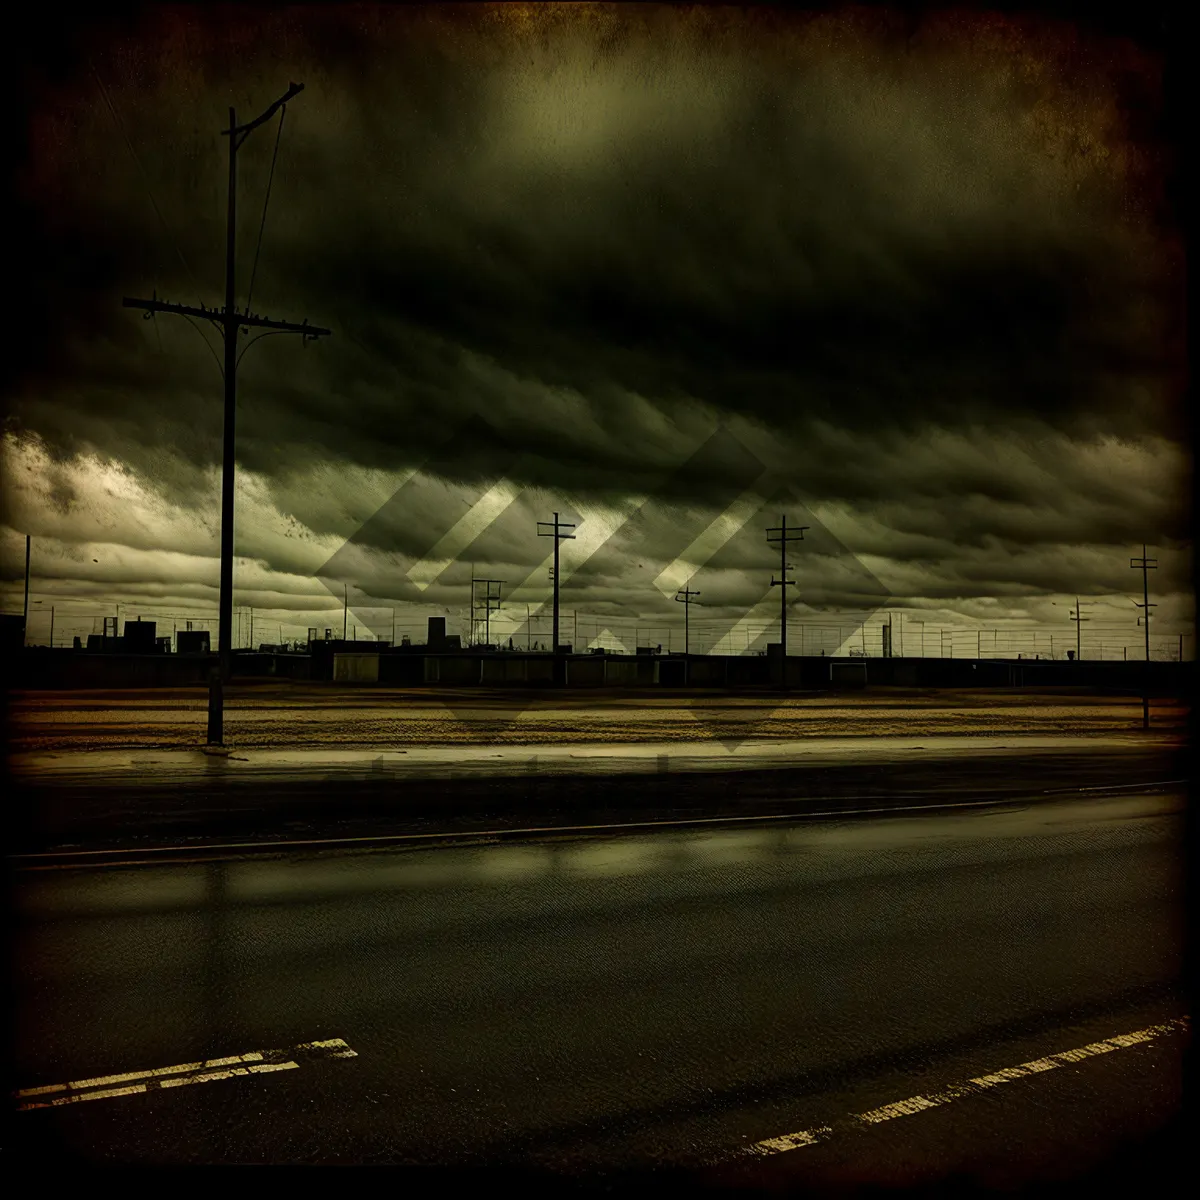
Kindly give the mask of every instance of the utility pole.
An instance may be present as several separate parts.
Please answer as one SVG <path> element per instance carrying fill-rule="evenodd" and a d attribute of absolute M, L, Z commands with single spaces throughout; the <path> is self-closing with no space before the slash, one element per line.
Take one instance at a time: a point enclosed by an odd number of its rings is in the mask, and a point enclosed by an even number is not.
<path fill-rule="evenodd" d="M 783 688 L 787 689 L 787 587 L 795 585 L 796 581 L 786 578 L 789 565 L 786 561 L 789 543 L 803 541 L 803 532 L 810 527 L 799 527 L 789 531 L 786 522 L 786 513 L 781 518 L 781 526 L 768 528 L 767 533 L 768 544 L 778 544 L 780 548 L 780 579 L 776 580 L 772 575 L 771 586 L 781 586 L 781 683 Z"/>
<path fill-rule="evenodd" d="M 24 590 L 23 625 L 23 645 L 24 647 L 27 631 L 28 610 L 29 602 L 29 581 L 30 567 L 31 537 L 27 533 L 26 540 L 25 573 Z"/>
<path fill-rule="evenodd" d="M 564 664 L 560 654 L 559 629 L 560 563 L 560 540 L 574 540 L 575 535 L 561 532 L 561 530 L 574 528 L 575 524 L 559 522 L 559 512 L 553 512 L 554 522 L 538 522 L 537 536 L 549 536 L 554 538 L 553 565 L 552 572 L 553 592 L 552 647 L 554 658 L 555 683 L 561 685 L 564 681 Z M 544 531 L 542 525 L 547 527 Z"/>
<path fill-rule="evenodd" d="M 253 328 L 265 330 L 243 348 L 271 333 L 299 333 L 303 345 L 320 336 L 329 336 L 332 331 L 303 323 L 272 320 L 249 312 L 249 296 L 245 312 L 235 310 L 236 176 L 236 154 L 251 132 L 281 110 L 280 133 L 287 103 L 303 89 L 303 85 L 292 83 L 287 93 L 251 122 L 238 126 L 233 106 L 229 110 L 229 128 L 220 132 L 229 139 L 225 308 L 210 309 L 160 301 L 155 294 L 152 300 L 124 298 L 124 307 L 144 309 L 145 320 L 162 311 L 209 321 L 221 331 L 224 341 L 224 409 L 222 465 L 221 538 L 218 662 L 210 674 L 207 740 L 210 745 L 223 745 L 223 688 L 231 676 L 234 525 L 234 485 L 236 442 L 236 372 L 241 356 L 237 352 L 237 333 Z"/>
<path fill-rule="evenodd" d="M 53 648 L 54 642 L 55 609 L 56 608 L 52 604 L 50 611 L 51 611 L 50 630 L 50 647 Z"/>
<path fill-rule="evenodd" d="M 1145 626 L 1145 653 L 1146 665 L 1143 686 L 1143 729 L 1149 729 L 1149 706 L 1148 697 L 1149 683 L 1150 637 L 1149 631 L 1150 619 L 1150 609 L 1158 605 L 1148 602 L 1148 569 L 1157 569 L 1157 559 L 1146 558 L 1146 545 L 1143 543 L 1143 555 L 1139 558 L 1130 558 L 1130 569 L 1141 569 L 1143 576 L 1143 602 L 1136 606 L 1144 609 L 1144 616 L 1138 621 Z"/>
<path fill-rule="evenodd" d="M 348 585 L 344 584 L 344 612 L 343 635 L 343 641 L 346 641 L 347 633 L 348 607 Z"/>
<path fill-rule="evenodd" d="M 678 602 L 685 603 L 685 645 L 684 649 L 685 665 L 685 686 L 690 686 L 690 605 L 700 593 L 687 587 L 678 591 L 674 598 Z"/>
<path fill-rule="evenodd" d="M 481 579 L 472 578 L 471 616 L 472 628 L 472 640 L 475 636 L 475 629 L 478 623 L 475 615 L 477 607 L 475 600 L 475 585 L 481 583 L 485 585 L 485 591 L 482 603 L 478 607 L 483 609 L 484 639 L 484 645 L 490 645 L 490 616 L 500 608 L 500 589 L 505 581 L 501 580 Z M 494 585 L 497 589 L 494 596 L 491 590 Z"/>
<path fill-rule="evenodd" d="M 1076 622 L 1077 634 L 1076 661 L 1081 662 L 1081 622 L 1091 619 L 1082 616 L 1081 612 L 1081 608 L 1078 597 L 1076 597 L 1076 606 L 1074 611 L 1070 615 L 1071 619 Z"/>

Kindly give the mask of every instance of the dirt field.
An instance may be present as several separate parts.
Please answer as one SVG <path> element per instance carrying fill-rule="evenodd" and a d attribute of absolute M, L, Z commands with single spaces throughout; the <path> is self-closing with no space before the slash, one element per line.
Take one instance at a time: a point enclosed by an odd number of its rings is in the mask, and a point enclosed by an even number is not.
<path fill-rule="evenodd" d="M 534 744 L 593 742 L 695 741 L 710 738 L 776 738 L 891 735 L 1111 734 L 1141 729 L 1142 710 L 1140 698 L 1044 691 L 1039 693 L 993 690 L 982 692 L 882 689 L 850 695 L 680 694 L 611 691 L 543 692 L 363 688 L 274 683 L 231 687 L 226 696 L 225 742 L 246 747 L 319 747 L 479 743 Z M 9 749 L 14 752 L 105 749 L 184 748 L 205 742 L 207 695 L 202 689 L 153 691 L 18 693 L 9 697 Z M 1185 730 L 1188 710 L 1182 701 L 1162 698 L 1152 701 L 1152 727 L 1161 732 Z"/>

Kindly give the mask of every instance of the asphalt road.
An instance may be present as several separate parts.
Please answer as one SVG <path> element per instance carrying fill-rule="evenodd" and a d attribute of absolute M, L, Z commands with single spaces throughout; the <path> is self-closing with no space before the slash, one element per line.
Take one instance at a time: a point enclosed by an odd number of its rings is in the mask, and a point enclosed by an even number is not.
<path fill-rule="evenodd" d="M 35 1164 L 41 1179 L 60 1163 L 392 1163 L 493 1167 L 503 1164 L 595 1178 L 633 1166 L 688 1171 L 692 1180 L 755 1183 L 909 1182 L 950 1176 L 1000 1185 L 1068 1175 L 1153 1132 L 1178 1109 L 1182 1031 L 1157 1027 L 1181 1015 L 1182 794 L 1092 796 L 976 811 L 538 839 L 447 847 L 164 858 L 150 864 L 15 870 L 14 994 L 16 1087 L 27 1090 L 118 1075 L 129 1079 L 25 1096 L 12 1118 L 9 1161 Z M 991 1074 L 1004 1082 L 883 1122 L 848 1122 L 845 1118 Z M 270 1051 L 263 1058 L 172 1073 L 191 1081 L 84 1101 L 78 1095 L 140 1086 L 147 1070 Z M 1159 1029 L 1144 1040 L 1007 1077 L 996 1072 L 1135 1031 Z M 746 1148 L 790 1133 L 830 1128 L 820 1143 L 758 1156 Z"/>
<path fill-rule="evenodd" d="M 598 744 L 412 746 L 408 748 L 241 750 L 215 756 L 197 749 L 26 753 L 10 757 L 9 836 L 14 848 L 27 852 L 143 846 L 368 837 L 413 837 L 652 822 L 699 822 L 952 804 L 1018 797 L 1040 798 L 1086 788 L 1145 787 L 1188 777 L 1179 736 L 1139 731 L 1133 734 L 864 737 L 747 740 L 732 746 L 710 740 Z"/>

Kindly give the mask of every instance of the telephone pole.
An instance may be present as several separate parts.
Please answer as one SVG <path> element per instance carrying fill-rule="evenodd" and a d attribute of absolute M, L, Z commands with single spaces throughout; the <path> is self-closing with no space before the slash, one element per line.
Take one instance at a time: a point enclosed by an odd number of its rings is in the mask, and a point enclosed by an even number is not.
<path fill-rule="evenodd" d="M 475 615 L 478 610 L 483 610 L 484 644 L 490 646 L 490 616 L 500 608 L 500 589 L 506 581 L 489 579 L 479 579 L 472 577 L 471 604 L 472 641 L 474 641 L 479 620 Z M 475 587 L 479 583 L 486 587 L 481 603 L 477 604 L 475 597 Z M 497 589 L 494 596 L 491 589 L 494 585 Z"/>
<path fill-rule="evenodd" d="M 221 545 L 218 658 L 215 670 L 210 669 L 210 681 L 207 740 L 210 745 L 223 745 L 223 687 L 231 676 L 234 524 L 234 484 L 236 441 L 236 374 L 241 355 L 237 351 L 238 331 L 264 330 L 242 350 L 269 333 L 293 333 L 301 335 L 303 346 L 320 336 L 329 336 L 332 331 L 303 323 L 274 320 L 250 313 L 248 299 L 246 311 L 240 313 L 235 309 L 236 179 L 236 154 L 251 132 L 281 110 L 280 133 L 287 103 L 303 89 L 303 85 L 292 83 L 287 93 L 251 122 L 238 126 L 233 106 L 229 110 L 229 128 L 220 132 L 229 139 L 225 308 L 211 309 L 159 301 L 156 294 L 151 300 L 124 298 L 124 307 L 144 309 L 144 319 L 149 319 L 156 313 L 170 313 L 207 320 L 220 330 L 224 341 L 224 408 L 222 466 Z"/>
<path fill-rule="evenodd" d="M 31 536 L 27 534 L 26 539 L 24 594 L 23 621 L 23 647 L 27 634 L 27 629 L 29 598 L 29 580 L 30 568 Z"/>
<path fill-rule="evenodd" d="M 1145 626 L 1145 654 L 1146 664 L 1143 686 L 1143 729 L 1149 729 L 1149 704 L 1148 700 L 1150 649 L 1149 629 L 1150 621 L 1150 609 L 1158 605 L 1148 602 L 1148 569 L 1157 569 L 1157 559 L 1146 558 L 1146 545 L 1143 543 L 1143 555 L 1139 558 L 1130 558 L 1130 569 L 1141 569 L 1143 576 L 1143 603 L 1136 605 L 1144 610 L 1144 616 L 1138 621 Z"/>
<path fill-rule="evenodd" d="M 789 565 L 786 561 L 789 544 L 803 540 L 803 532 L 810 527 L 800 527 L 789 530 L 786 521 L 786 513 L 781 518 L 781 525 L 767 529 L 767 539 L 769 544 L 779 544 L 781 559 L 781 577 L 777 580 L 772 576 L 771 586 L 781 586 L 781 681 L 783 688 L 787 688 L 787 587 L 795 585 L 796 581 L 786 578 Z"/>
<path fill-rule="evenodd" d="M 561 530 L 574 528 L 575 524 L 559 522 L 559 512 L 553 512 L 554 522 L 538 522 L 537 536 L 549 536 L 554 538 L 552 578 L 553 586 L 552 647 L 554 658 L 555 683 L 561 685 L 564 681 L 563 661 L 560 653 L 559 630 L 560 562 L 560 540 L 574 540 L 575 535 L 561 532 Z"/>
<path fill-rule="evenodd" d="M 690 605 L 700 593 L 685 586 L 685 589 L 679 589 L 674 599 L 685 604 L 685 646 L 684 650 L 685 664 L 685 686 L 690 686 Z"/>
<path fill-rule="evenodd" d="M 1076 606 L 1074 611 L 1070 614 L 1070 618 L 1076 622 L 1077 632 L 1077 638 L 1076 661 L 1081 661 L 1081 622 L 1091 619 L 1082 616 L 1081 612 L 1081 608 L 1078 597 L 1076 597 Z"/>

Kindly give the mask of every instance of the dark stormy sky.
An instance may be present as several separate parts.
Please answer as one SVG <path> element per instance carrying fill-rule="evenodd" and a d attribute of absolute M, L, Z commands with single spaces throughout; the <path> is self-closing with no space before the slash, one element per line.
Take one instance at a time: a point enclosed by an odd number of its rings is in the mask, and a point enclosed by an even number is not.
<path fill-rule="evenodd" d="M 215 613 L 222 387 L 215 330 L 122 308 L 123 295 L 223 304 L 228 106 L 249 120 L 297 81 L 306 90 L 240 150 L 237 303 L 257 313 L 330 327 L 331 339 L 264 338 L 239 369 L 236 604 L 256 608 L 256 642 L 340 622 L 344 593 L 354 622 L 389 637 L 433 612 L 464 613 L 471 573 L 504 581 L 498 629 L 515 633 L 548 596 L 548 541 L 534 525 L 558 510 L 579 535 L 563 547 L 563 605 L 580 613 L 579 637 L 682 625 L 673 590 L 691 578 L 698 640 L 747 647 L 778 611 L 767 525 L 808 525 L 792 553 L 795 620 L 845 628 L 888 612 L 949 629 L 1038 629 L 1074 644 L 1069 611 L 1079 596 L 1097 642 L 1139 645 L 1130 556 L 1149 543 L 1161 631 L 1191 631 L 1190 441 L 1183 408 L 1182 254 L 1161 58 L 1147 39 L 1065 18 L 970 9 L 911 18 L 875 8 L 816 10 L 490 5 L 437 8 L 154 8 L 40 35 L 23 64 L 26 139 L 16 181 L 21 214 L 11 233 L 28 269 L 6 397 L 3 563 L 6 610 L 20 610 L 25 532 L 33 536 L 30 640 L 45 640 L 53 604 L 58 642 L 117 609 L 170 624 Z"/>

